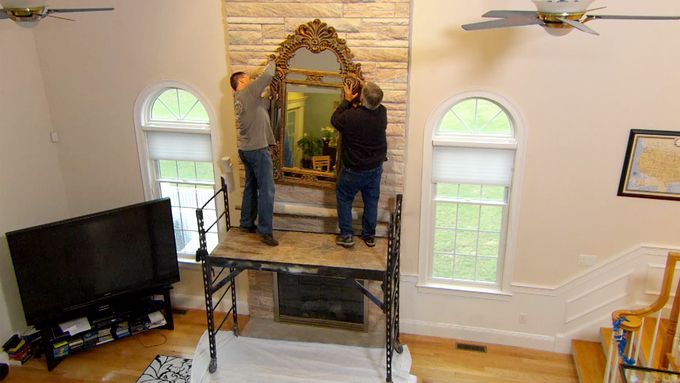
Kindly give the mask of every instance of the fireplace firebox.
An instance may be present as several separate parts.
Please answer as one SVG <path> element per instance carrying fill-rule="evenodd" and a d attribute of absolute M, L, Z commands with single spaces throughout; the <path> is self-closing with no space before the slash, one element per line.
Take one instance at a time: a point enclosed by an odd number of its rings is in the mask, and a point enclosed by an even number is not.
<path fill-rule="evenodd" d="M 362 331 L 367 331 L 368 325 L 368 301 L 356 285 L 354 280 L 315 276 L 305 276 L 283 273 L 274 273 L 274 312 L 275 320 L 283 322 L 308 324 Z"/>

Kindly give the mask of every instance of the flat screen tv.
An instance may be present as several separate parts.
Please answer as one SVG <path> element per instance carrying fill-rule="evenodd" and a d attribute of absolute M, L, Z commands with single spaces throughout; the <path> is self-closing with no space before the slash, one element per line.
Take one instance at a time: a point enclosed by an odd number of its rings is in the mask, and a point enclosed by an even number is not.
<path fill-rule="evenodd" d="M 70 314 L 105 303 L 115 298 L 144 291 L 166 287 L 179 280 L 179 274 L 170 199 L 164 198 L 6 233 L 26 320 L 29 325 L 39 326 L 67 318 Z"/>

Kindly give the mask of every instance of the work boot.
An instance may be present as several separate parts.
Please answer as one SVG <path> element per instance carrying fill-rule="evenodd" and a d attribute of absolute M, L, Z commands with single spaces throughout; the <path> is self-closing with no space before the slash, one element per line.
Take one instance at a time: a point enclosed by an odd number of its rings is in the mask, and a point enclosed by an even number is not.
<path fill-rule="evenodd" d="M 347 248 L 354 246 L 354 243 L 352 234 L 341 234 L 337 236 L 336 240 L 336 244 L 344 247 Z"/>
<path fill-rule="evenodd" d="M 252 233 L 256 233 L 257 231 L 257 226 L 245 227 L 241 226 L 243 227 L 239 227 L 239 229 L 241 232 Z"/>
<path fill-rule="evenodd" d="M 269 246 L 278 246 L 279 244 L 279 242 L 274 238 L 272 234 L 263 234 L 262 237 L 262 242 Z"/>
<path fill-rule="evenodd" d="M 376 245 L 375 237 L 373 236 L 366 236 L 362 237 L 363 240 L 368 247 L 375 247 Z"/>

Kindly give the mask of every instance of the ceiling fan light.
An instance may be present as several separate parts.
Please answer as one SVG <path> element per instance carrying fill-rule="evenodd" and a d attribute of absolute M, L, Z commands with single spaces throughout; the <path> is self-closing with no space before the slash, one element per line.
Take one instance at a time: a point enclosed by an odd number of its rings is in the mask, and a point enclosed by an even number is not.
<path fill-rule="evenodd" d="M 550 35 L 553 36 L 562 36 L 566 35 L 571 32 L 575 28 L 567 27 L 557 27 L 559 28 L 551 27 L 547 27 L 543 29 Z"/>

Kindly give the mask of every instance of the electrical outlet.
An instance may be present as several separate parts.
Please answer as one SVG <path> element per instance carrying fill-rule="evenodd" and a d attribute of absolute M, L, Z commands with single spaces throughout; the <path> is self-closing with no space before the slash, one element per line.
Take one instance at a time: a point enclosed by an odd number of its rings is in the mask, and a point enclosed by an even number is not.
<path fill-rule="evenodd" d="M 50 139 L 52 143 L 58 143 L 60 139 L 59 135 L 57 131 L 51 131 L 50 134 Z"/>
<path fill-rule="evenodd" d="M 598 257 L 595 255 L 588 255 L 582 254 L 578 256 L 578 263 L 579 265 L 588 266 L 592 266 L 596 264 L 597 264 Z"/>

